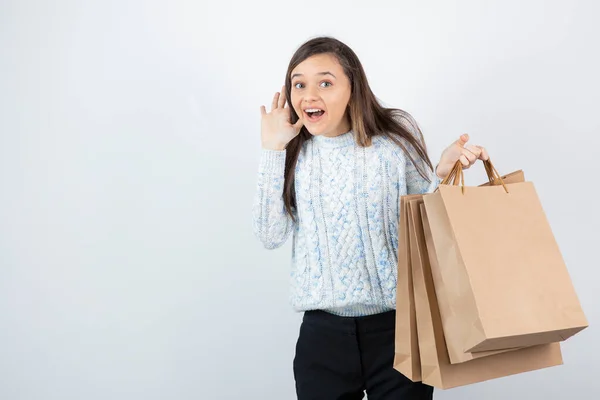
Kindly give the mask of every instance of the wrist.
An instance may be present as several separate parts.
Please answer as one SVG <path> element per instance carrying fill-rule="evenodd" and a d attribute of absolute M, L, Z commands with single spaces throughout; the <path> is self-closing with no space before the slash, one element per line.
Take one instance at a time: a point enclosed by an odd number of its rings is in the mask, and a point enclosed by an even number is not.
<path fill-rule="evenodd" d="M 262 146 L 262 148 L 266 150 L 277 151 L 281 151 L 285 150 L 286 146 L 287 145 L 277 144 L 271 144 L 263 143 Z"/>

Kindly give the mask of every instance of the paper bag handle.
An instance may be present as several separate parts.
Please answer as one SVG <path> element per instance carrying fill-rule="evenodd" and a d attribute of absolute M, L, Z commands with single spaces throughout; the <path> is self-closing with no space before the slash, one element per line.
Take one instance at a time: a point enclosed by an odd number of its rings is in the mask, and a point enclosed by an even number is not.
<path fill-rule="evenodd" d="M 451 171 L 441 182 L 441 184 L 447 184 L 451 183 L 456 186 L 460 183 L 463 193 L 464 191 L 464 179 L 463 166 L 459 159 Z M 489 158 L 483 161 L 484 166 L 488 179 L 491 184 L 495 184 L 498 179 L 508 194 L 508 190 L 501 176 L 496 169 Z"/>

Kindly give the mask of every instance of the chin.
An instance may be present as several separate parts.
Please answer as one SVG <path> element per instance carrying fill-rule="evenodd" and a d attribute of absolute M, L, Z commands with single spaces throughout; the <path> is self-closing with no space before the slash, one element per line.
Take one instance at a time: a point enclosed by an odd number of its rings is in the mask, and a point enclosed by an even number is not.
<path fill-rule="evenodd" d="M 313 136 L 321 136 L 325 134 L 326 132 L 322 129 L 309 128 L 305 126 L 307 131 Z"/>

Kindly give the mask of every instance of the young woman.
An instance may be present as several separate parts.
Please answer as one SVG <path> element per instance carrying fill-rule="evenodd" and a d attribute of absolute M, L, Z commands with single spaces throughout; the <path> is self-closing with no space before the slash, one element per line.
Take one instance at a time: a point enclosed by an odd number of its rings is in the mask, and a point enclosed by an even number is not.
<path fill-rule="evenodd" d="M 396 294 L 399 203 L 401 195 L 431 192 L 460 159 L 466 169 L 479 159 L 488 159 L 483 147 L 467 145 L 468 135 L 462 135 L 445 149 L 435 170 L 427 154 L 424 138 L 413 118 L 402 110 L 382 107 L 371 90 L 359 59 L 347 45 L 331 37 L 319 37 L 308 41 L 298 48 L 290 61 L 282 91 L 275 94 L 270 112 L 262 105 L 262 146 L 253 216 L 254 233 L 268 250 L 279 247 L 292 235 L 291 303 L 295 310 L 304 313 L 297 343 L 293 367 L 298 399 L 362 399 L 365 391 L 370 400 L 386 399 L 405 400 L 433 398 L 433 388 L 420 382 L 413 382 L 393 368 Z"/>

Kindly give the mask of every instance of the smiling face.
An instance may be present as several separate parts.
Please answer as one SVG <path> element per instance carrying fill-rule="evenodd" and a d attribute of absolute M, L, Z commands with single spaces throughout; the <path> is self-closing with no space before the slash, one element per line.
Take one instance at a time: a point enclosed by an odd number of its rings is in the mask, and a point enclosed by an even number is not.
<path fill-rule="evenodd" d="M 346 133 L 351 129 L 347 110 L 351 95 L 351 84 L 342 67 L 335 56 L 328 54 L 320 54 L 309 57 L 291 71 L 291 104 L 306 128 L 313 135 L 319 135 L 331 137 Z"/>

